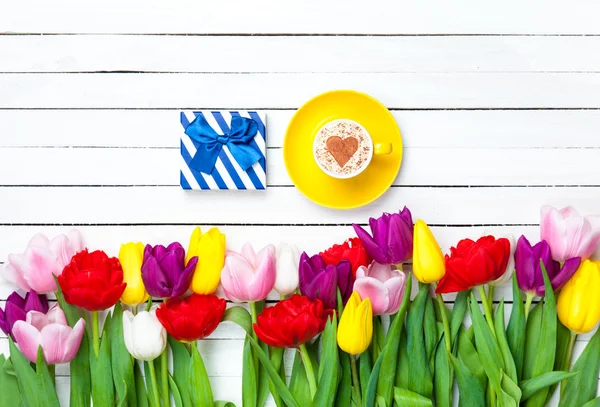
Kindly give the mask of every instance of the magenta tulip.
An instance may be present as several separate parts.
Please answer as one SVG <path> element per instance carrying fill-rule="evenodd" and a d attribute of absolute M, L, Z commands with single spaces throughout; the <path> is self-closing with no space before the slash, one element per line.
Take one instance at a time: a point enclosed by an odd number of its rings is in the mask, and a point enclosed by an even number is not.
<path fill-rule="evenodd" d="M 553 259 L 560 262 L 564 262 L 569 259 L 579 257 L 584 260 L 590 257 L 600 241 L 600 216 L 582 216 L 572 207 L 568 206 L 559 210 L 550 206 L 542 206 L 541 211 L 540 232 L 541 240 L 545 240 L 550 246 Z"/>
<path fill-rule="evenodd" d="M 256 254 L 250 243 L 246 243 L 243 247 L 241 253 L 233 251 L 227 251 L 226 254 L 224 267 L 221 274 L 221 283 L 226 296 L 230 300 L 234 302 L 253 302 L 265 299 L 274 286 L 276 277 L 276 260 L 275 247 L 269 244 Z"/>
<path fill-rule="evenodd" d="M 4 310 L 0 309 L 0 329 L 6 334 L 14 338 L 12 334 L 12 330 L 15 323 L 20 320 L 25 321 L 28 311 L 36 311 L 46 313 L 49 308 L 48 301 L 46 295 L 38 295 L 33 291 L 29 291 L 23 299 L 17 292 L 14 292 L 8 296 Z"/>
<path fill-rule="evenodd" d="M 368 268 L 363 266 L 358 268 L 356 278 L 354 285 L 354 291 L 358 292 L 361 299 L 370 298 L 374 315 L 390 315 L 397 312 L 404 296 L 406 284 L 406 275 L 402 272 L 398 270 L 392 270 L 391 266 L 372 262 Z"/>
<path fill-rule="evenodd" d="M 17 321 L 13 327 L 13 334 L 21 351 L 30 361 L 35 362 L 37 358 L 38 348 L 41 346 L 46 363 L 49 364 L 66 363 L 72 360 L 78 352 L 85 329 L 85 321 L 80 318 L 73 328 L 68 326 L 64 313 L 58 306 L 54 306 L 46 314 L 35 311 L 31 311 L 27 313 L 26 321 Z"/>
<path fill-rule="evenodd" d="M 4 269 L 4 275 L 7 280 L 25 291 L 33 290 L 40 294 L 44 294 L 56 291 L 56 284 L 53 276 L 60 276 L 64 268 L 76 253 L 84 249 L 84 243 L 80 234 L 76 229 L 66 235 L 61 234 L 50 240 L 43 234 L 37 234 L 30 241 L 24 253 L 20 254 L 9 254 L 7 263 Z"/>

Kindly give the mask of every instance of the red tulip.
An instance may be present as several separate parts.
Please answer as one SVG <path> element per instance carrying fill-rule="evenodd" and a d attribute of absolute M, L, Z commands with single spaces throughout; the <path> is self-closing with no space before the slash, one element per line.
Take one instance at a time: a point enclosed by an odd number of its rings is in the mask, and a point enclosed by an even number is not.
<path fill-rule="evenodd" d="M 450 255 L 445 255 L 446 272 L 445 276 L 441 279 L 435 292 L 440 294 L 458 292 L 493 281 L 500 277 L 505 272 L 510 254 L 510 243 L 508 239 L 504 238 L 495 239 L 493 236 L 484 236 L 475 241 L 468 239 L 461 240 L 456 247 L 450 248 Z"/>
<path fill-rule="evenodd" d="M 329 313 L 325 312 L 321 301 L 317 299 L 313 301 L 302 295 L 294 295 L 287 299 L 279 302 L 274 306 L 266 308 L 257 318 L 257 323 L 254 324 L 254 330 L 259 339 L 268 345 L 280 348 L 297 348 L 313 338 L 324 330 Z"/>
<path fill-rule="evenodd" d="M 361 266 L 367 267 L 371 262 L 371 259 L 359 238 L 350 238 L 340 245 L 339 244 L 335 244 L 328 249 L 320 253 L 321 256 L 327 265 L 337 265 L 342 260 L 347 260 L 351 263 L 353 276 L 355 277 L 357 269 Z"/>
<path fill-rule="evenodd" d="M 207 337 L 216 329 L 222 318 L 226 307 L 226 301 L 214 295 L 207 295 L 193 294 L 183 299 L 179 298 L 173 298 L 160 305 L 156 312 L 156 316 L 171 336 L 178 341 L 191 342 Z"/>
<path fill-rule="evenodd" d="M 116 257 L 108 257 L 104 251 L 94 251 L 90 253 L 86 249 L 74 255 L 69 263 L 65 267 L 58 279 L 59 284 L 64 294 L 66 302 L 83 308 L 90 311 L 97 311 L 106 309 L 114 305 L 124 292 L 126 285 L 123 281 L 123 274 L 120 262 Z"/>

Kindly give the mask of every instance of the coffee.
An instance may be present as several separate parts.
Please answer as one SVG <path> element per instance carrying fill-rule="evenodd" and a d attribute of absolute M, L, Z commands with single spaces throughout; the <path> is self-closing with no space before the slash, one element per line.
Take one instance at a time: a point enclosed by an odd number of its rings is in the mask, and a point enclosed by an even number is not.
<path fill-rule="evenodd" d="M 373 152 L 373 146 L 369 133 L 359 124 L 351 120 L 342 119 L 330 122 L 320 129 L 315 138 L 313 149 L 315 159 L 320 168 L 330 175 L 339 178 L 349 178 L 356 175 L 364 170 L 371 160 Z"/>

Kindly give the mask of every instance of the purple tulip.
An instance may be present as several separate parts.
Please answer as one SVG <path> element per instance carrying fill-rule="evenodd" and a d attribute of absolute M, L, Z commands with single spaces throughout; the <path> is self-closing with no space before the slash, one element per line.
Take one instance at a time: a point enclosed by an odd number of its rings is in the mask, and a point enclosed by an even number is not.
<path fill-rule="evenodd" d="M 150 244 L 145 246 L 143 263 L 141 268 L 143 281 L 147 291 L 151 296 L 159 298 L 168 298 L 181 296 L 188 290 L 198 260 L 197 256 L 192 257 L 185 265 L 185 251 L 181 244 L 177 242 L 173 242 L 166 248 L 162 245 L 157 245 L 153 247 Z"/>
<path fill-rule="evenodd" d="M 371 230 L 372 236 L 359 225 L 353 224 L 356 233 L 369 255 L 378 263 L 388 265 L 398 265 L 410 259 L 413 251 L 413 232 L 414 226 L 411 214 L 408 208 L 404 207 L 402 211 L 396 214 L 383 213 L 379 219 L 369 218 L 369 225 Z"/>
<path fill-rule="evenodd" d="M 540 261 L 542 259 L 552 286 L 555 291 L 561 288 L 573 275 L 579 266 L 581 259 L 577 257 L 566 260 L 563 265 L 552 259 L 550 247 L 547 241 L 543 240 L 532 247 L 530 243 L 525 236 L 521 236 L 517 243 L 515 254 L 515 265 L 517 281 L 521 290 L 529 295 L 545 296 L 545 290 L 543 276 Z"/>
<path fill-rule="evenodd" d="M 299 271 L 299 285 L 301 293 L 312 300 L 318 299 L 322 301 L 325 309 L 335 309 L 337 302 L 337 290 L 339 287 L 344 304 L 348 301 L 353 289 L 353 277 L 351 263 L 346 260 L 342 260 L 336 265 L 327 265 L 319 254 L 309 257 L 305 252 L 300 256 Z"/>
<path fill-rule="evenodd" d="M 30 311 L 35 311 L 43 313 L 48 312 L 49 308 L 48 302 L 45 295 L 39 295 L 34 291 L 30 291 L 25 296 L 25 298 L 21 297 L 17 292 L 13 292 L 7 299 L 4 311 L 0 308 L 0 329 L 6 334 L 14 338 L 12 334 L 12 330 L 15 323 L 20 320 L 25 322 L 27 313 Z"/>

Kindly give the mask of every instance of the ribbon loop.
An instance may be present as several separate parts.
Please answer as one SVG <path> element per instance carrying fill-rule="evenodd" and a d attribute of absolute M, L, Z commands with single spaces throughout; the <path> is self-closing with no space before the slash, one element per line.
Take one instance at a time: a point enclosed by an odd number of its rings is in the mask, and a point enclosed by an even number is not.
<path fill-rule="evenodd" d="M 252 119 L 236 116 L 232 117 L 229 134 L 219 135 L 208 123 L 201 113 L 188 126 L 184 133 L 199 144 L 196 153 L 190 162 L 189 167 L 207 174 L 211 174 L 215 166 L 218 157 L 224 145 L 226 145 L 241 168 L 245 171 L 261 159 L 262 157 L 261 153 L 254 147 L 250 143 L 256 135 L 258 130 L 258 124 Z"/>

